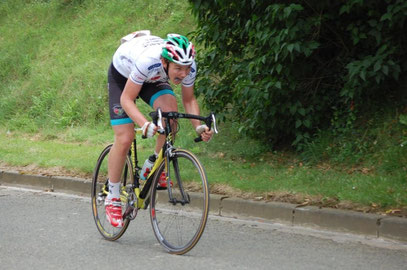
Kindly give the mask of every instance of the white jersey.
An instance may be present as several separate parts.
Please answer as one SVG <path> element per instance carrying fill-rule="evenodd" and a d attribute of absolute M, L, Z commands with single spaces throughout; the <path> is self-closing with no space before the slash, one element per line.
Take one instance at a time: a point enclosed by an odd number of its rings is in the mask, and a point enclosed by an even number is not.
<path fill-rule="evenodd" d="M 159 81 L 168 82 L 168 77 L 162 65 L 160 57 L 161 55 L 163 43 L 163 39 L 155 36 L 148 35 L 135 38 L 129 41 L 124 43 L 118 48 L 113 57 L 113 65 L 120 74 L 137 84 L 141 85 L 145 82 L 150 83 Z M 188 87 L 193 85 L 196 77 L 196 64 L 194 60 L 190 72 L 183 80 L 181 84 Z"/>

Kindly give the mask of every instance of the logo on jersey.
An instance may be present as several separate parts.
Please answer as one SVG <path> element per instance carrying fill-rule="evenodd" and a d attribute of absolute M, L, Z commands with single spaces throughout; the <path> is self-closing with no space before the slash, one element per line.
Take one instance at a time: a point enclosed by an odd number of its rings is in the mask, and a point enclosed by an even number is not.
<path fill-rule="evenodd" d="M 124 113 L 124 111 L 120 104 L 114 104 L 113 107 L 113 113 L 118 116 L 122 116 Z"/>
<path fill-rule="evenodd" d="M 162 77 L 160 76 L 154 76 L 156 77 L 152 77 L 150 80 L 154 81 L 159 79 Z"/>
<path fill-rule="evenodd" d="M 161 63 L 158 63 L 154 64 L 148 67 L 148 71 L 149 70 L 160 67 L 161 65 Z"/>

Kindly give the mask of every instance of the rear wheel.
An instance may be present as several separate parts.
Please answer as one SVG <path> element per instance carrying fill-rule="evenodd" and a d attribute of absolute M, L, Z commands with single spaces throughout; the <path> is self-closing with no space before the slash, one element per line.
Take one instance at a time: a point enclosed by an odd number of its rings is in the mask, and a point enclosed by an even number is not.
<path fill-rule="evenodd" d="M 107 219 L 104 203 L 108 192 L 107 168 L 108 158 L 112 145 L 109 145 L 104 149 L 100 155 L 93 173 L 91 194 L 92 204 L 92 211 L 97 228 L 103 237 L 111 241 L 119 239 L 123 235 L 127 228 L 130 221 L 129 219 L 125 219 L 121 228 L 113 227 Z M 127 202 L 128 198 L 126 187 L 130 188 L 134 182 L 133 168 L 129 157 L 127 156 L 121 179 L 121 198 L 122 214 L 126 211 L 128 204 Z"/>
<path fill-rule="evenodd" d="M 209 192 L 206 174 L 199 160 L 191 153 L 185 150 L 173 150 L 174 155 L 170 160 L 167 170 L 165 165 L 165 161 L 162 162 L 158 169 L 152 184 L 150 214 L 152 224 L 155 235 L 157 239 L 170 253 L 179 254 L 183 254 L 189 251 L 196 245 L 203 233 L 207 220 L 209 208 Z M 163 172 L 166 172 L 167 182 L 167 190 L 162 190 L 156 189 Z M 172 197 L 168 194 L 172 193 Z"/>

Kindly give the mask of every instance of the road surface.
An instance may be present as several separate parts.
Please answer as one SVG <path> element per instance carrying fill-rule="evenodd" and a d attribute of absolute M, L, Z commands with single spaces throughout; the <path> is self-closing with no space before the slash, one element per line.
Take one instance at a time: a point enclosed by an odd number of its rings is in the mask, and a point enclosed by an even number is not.
<path fill-rule="evenodd" d="M 180 256 L 168 254 L 157 242 L 151 228 L 148 211 L 140 211 L 138 216 L 130 225 L 123 237 L 114 243 L 104 240 L 97 230 L 91 212 L 90 198 L 73 195 L 0 186 L 0 269 L 162 269 L 308 269 L 355 269 L 359 270 L 386 269 L 407 269 L 407 244 L 374 239 L 366 239 L 359 236 L 319 231 L 245 219 L 235 219 L 210 216 L 205 232 L 200 241 L 194 249 L 185 255 Z"/>

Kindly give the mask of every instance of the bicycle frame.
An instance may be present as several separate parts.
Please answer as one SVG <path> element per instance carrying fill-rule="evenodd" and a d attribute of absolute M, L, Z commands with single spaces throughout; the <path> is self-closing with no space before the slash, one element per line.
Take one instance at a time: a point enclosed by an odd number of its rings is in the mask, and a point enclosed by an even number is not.
<path fill-rule="evenodd" d="M 149 202 L 149 193 L 153 179 L 153 177 L 161 163 L 165 160 L 165 172 L 168 172 L 168 163 L 171 153 L 167 153 L 173 149 L 173 133 L 170 124 L 170 119 L 184 118 L 191 119 L 197 119 L 205 122 L 210 127 L 213 122 L 215 133 L 218 133 L 216 126 L 216 121 L 213 114 L 209 117 L 199 117 L 192 115 L 174 112 L 163 113 L 165 114 L 166 125 L 164 129 L 162 122 L 163 114 L 159 108 L 157 111 L 150 114 L 156 124 L 158 124 L 160 134 L 165 134 L 166 138 L 165 142 L 152 168 L 142 189 L 140 187 L 140 180 L 137 153 L 137 147 L 136 136 L 143 133 L 141 129 L 135 129 L 135 137 L 133 142 L 129 151 L 130 158 L 133 166 L 134 180 L 134 184 L 132 188 L 136 198 L 133 206 L 138 209 L 147 209 Z M 168 189 L 169 201 L 174 204 L 180 203 L 183 204 L 190 202 L 188 198 L 182 191 L 182 200 L 175 200 L 173 197 L 170 185 L 168 185 Z M 129 195 L 126 190 L 126 187 L 122 187 L 122 195 L 128 199 Z M 127 176 L 127 168 L 125 168 L 124 175 Z M 200 141 L 200 137 L 195 139 L 196 142 Z M 107 194 L 107 190 L 103 189 L 103 193 Z M 170 177 L 167 173 L 167 179 Z"/>
<path fill-rule="evenodd" d="M 135 176 L 135 183 L 134 192 L 137 198 L 137 205 L 134 205 L 134 207 L 139 208 L 146 209 L 149 203 L 145 204 L 146 199 L 148 199 L 147 195 L 151 187 L 152 180 L 155 173 L 164 158 L 162 152 L 163 154 L 163 150 L 161 149 L 158 157 L 155 162 L 151 171 L 148 176 L 143 188 L 141 190 L 140 187 L 140 182 L 139 184 L 140 178 L 139 179 L 138 169 L 134 170 L 136 175 Z"/>

